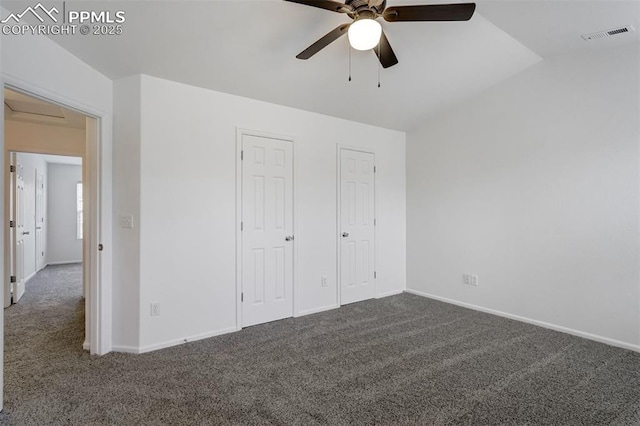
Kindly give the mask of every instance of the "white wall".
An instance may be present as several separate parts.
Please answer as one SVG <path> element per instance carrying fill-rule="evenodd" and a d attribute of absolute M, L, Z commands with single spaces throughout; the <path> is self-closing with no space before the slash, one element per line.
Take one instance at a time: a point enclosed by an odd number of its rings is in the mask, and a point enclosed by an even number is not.
<path fill-rule="evenodd" d="M 33 154 L 17 153 L 17 161 L 23 166 L 24 182 L 24 209 L 25 231 L 30 233 L 24 236 L 24 274 L 25 278 L 30 278 L 37 272 L 35 238 L 36 234 L 35 223 L 36 219 L 35 202 L 35 192 L 36 170 L 42 175 L 46 189 L 47 183 L 47 164 L 43 157 L 39 155 Z M 45 205 L 43 205 L 45 218 L 45 222 L 43 231 L 43 248 L 46 254 L 47 226 L 48 222 L 46 214 L 46 193 L 45 195 Z"/>
<path fill-rule="evenodd" d="M 48 218 L 47 245 L 47 264 L 53 264 L 82 262 L 82 240 L 77 238 L 76 199 L 76 186 L 78 182 L 82 182 L 82 166 L 50 163 L 48 167 L 48 200 L 47 204 Z"/>
<path fill-rule="evenodd" d="M 236 240 L 236 128 L 242 128 L 295 137 L 298 196 L 298 267 L 299 315 L 337 306 L 336 274 L 336 145 L 346 144 L 375 150 L 377 157 L 378 244 L 377 287 L 378 297 L 399 292 L 405 288 L 405 135 L 401 133 L 149 77 L 141 76 L 140 169 L 128 169 L 122 184 L 138 172 L 140 177 L 140 197 L 135 192 L 136 179 L 131 180 L 129 193 L 116 192 L 116 205 L 123 204 L 114 214 L 133 214 L 137 229 L 117 229 L 113 235 L 140 236 L 139 350 L 146 350 L 235 329 L 236 325 Z M 137 134 L 135 110 L 116 116 L 115 158 L 116 170 L 122 170 L 124 164 L 137 156 L 138 145 L 129 138 Z M 120 98 L 134 109 L 136 98 L 132 91 L 138 83 L 130 78 L 115 84 L 117 106 Z M 149 304 L 153 301 L 161 304 L 160 317 L 149 317 Z M 329 287 L 321 288 L 322 275 L 329 277 Z M 140 203 L 140 217 L 135 217 L 138 199 Z M 119 119 L 133 121 L 126 126 Z"/>
<path fill-rule="evenodd" d="M 114 85 L 114 134 L 117 139 L 114 144 L 113 159 L 114 175 L 113 184 L 114 192 L 113 215 L 117 225 L 120 215 L 134 215 L 134 228 L 123 229 L 116 225 L 113 229 L 113 243 L 118 249 L 114 252 L 113 291 L 113 348 L 117 351 L 135 352 L 139 346 L 140 334 L 140 228 L 137 222 L 140 217 L 140 159 L 141 127 L 140 76 L 135 76 L 116 81 Z"/>
<path fill-rule="evenodd" d="M 546 323 L 623 346 L 640 348 L 639 197 L 639 57 L 637 45 L 610 50 L 548 59 L 469 102 L 431 120 L 407 135 L 408 289 Z M 479 287 L 462 285 L 462 273 L 479 274 Z"/>
<path fill-rule="evenodd" d="M 92 68 L 45 36 L 2 36 L 1 63 L 0 82 L 28 91 L 100 117 L 101 121 L 100 132 L 102 148 L 100 154 L 100 183 L 101 197 L 99 206 L 102 219 L 99 229 L 100 239 L 105 248 L 100 254 L 100 266 L 99 270 L 101 285 L 97 292 L 89 297 L 90 301 L 99 298 L 103 303 L 100 309 L 95 309 L 87 314 L 97 316 L 101 320 L 92 322 L 100 325 L 100 340 L 93 342 L 92 351 L 99 353 L 109 352 L 111 345 L 111 257 L 113 248 L 111 239 L 112 229 L 111 224 L 112 204 L 111 176 L 112 90 L 112 81 Z M 95 339 L 98 334 L 95 330 L 90 339 Z M 2 9 L 2 15 L 6 17 L 6 10 Z M 4 144 L 3 135 L 0 140 Z"/>
<path fill-rule="evenodd" d="M 81 129 L 69 128 L 65 127 L 28 122 L 12 121 L 5 122 L 5 151 L 9 151 L 50 153 L 53 149 L 58 155 L 79 156 L 85 156 L 85 131 Z"/>

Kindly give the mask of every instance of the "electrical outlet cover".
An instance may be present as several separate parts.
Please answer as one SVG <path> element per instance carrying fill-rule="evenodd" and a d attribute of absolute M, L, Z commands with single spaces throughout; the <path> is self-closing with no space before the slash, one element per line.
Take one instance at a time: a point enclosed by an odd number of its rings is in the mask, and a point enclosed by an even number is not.
<path fill-rule="evenodd" d="M 150 315 L 153 316 L 158 316 L 160 315 L 159 308 L 159 303 L 155 302 L 150 304 Z"/>
<path fill-rule="evenodd" d="M 120 218 L 120 224 L 121 228 L 133 228 L 133 216 L 131 215 L 122 215 Z"/>

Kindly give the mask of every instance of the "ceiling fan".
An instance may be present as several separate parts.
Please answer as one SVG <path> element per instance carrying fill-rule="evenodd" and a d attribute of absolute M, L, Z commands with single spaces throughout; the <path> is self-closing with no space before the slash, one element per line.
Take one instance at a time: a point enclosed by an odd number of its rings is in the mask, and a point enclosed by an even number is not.
<path fill-rule="evenodd" d="M 398 60 L 377 18 L 381 17 L 388 22 L 427 21 L 468 21 L 472 16 L 476 7 L 475 3 L 419 5 L 399 6 L 386 7 L 387 0 L 347 0 L 343 3 L 331 0 L 284 0 L 291 2 L 315 7 L 346 14 L 352 19 L 352 23 L 342 24 L 321 38 L 295 57 L 299 59 L 308 59 L 337 39 L 347 33 L 352 47 L 358 50 L 368 50 L 373 49 L 383 67 L 387 68 L 397 64 Z"/>

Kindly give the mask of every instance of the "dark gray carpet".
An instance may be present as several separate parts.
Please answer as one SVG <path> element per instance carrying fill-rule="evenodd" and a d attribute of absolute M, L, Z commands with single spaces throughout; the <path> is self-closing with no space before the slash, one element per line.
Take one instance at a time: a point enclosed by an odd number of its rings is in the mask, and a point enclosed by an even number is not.
<path fill-rule="evenodd" d="M 345 306 L 329 312 L 257 326 L 235 333 L 143 355 L 112 354 L 93 358 L 81 350 L 83 330 L 79 267 L 49 267 L 29 283 L 28 292 L 21 304 L 5 310 L 6 334 L 4 424 L 181 424 L 192 425 L 251 424 L 298 425 L 395 424 L 629 425 L 640 424 L 640 354 L 407 294 Z"/>

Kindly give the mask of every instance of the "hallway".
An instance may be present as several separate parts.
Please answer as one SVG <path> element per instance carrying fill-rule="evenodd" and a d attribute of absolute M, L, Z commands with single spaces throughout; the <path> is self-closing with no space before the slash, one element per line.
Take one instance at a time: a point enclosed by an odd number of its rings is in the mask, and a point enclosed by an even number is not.
<path fill-rule="evenodd" d="M 84 337 L 84 301 L 82 297 L 82 264 L 48 265 L 28 282 L 26 291 L 20 302 L 4 310 L 5 320 L 5 411 L 12 412 L 16 403 L 15 397 L 44 393 L 49 381 L 63 374 L 73 373 L 62 368 L 60 363 L 64 360 L 67 366 L 69 356 L 79 357 L 86 353 L 82 348 Z"/>

